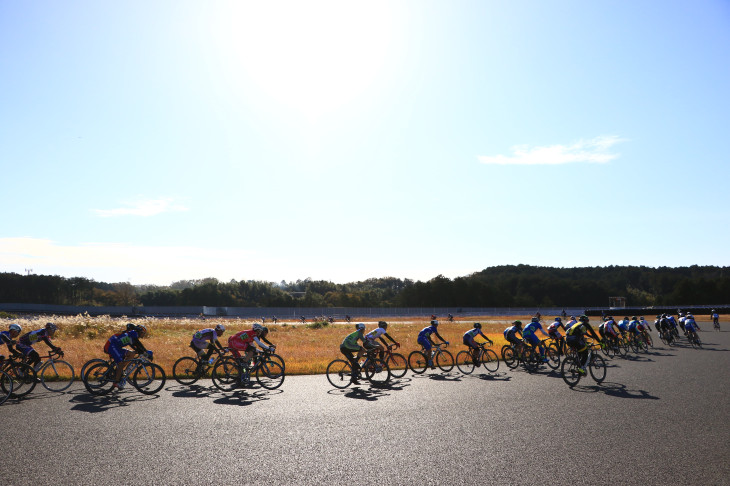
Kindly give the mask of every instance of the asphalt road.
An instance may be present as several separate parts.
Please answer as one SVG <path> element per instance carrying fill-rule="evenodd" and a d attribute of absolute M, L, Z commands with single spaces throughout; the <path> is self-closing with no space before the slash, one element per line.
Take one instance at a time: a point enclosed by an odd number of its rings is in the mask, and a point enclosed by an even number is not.
<path fill-rule="evenodd" d="M 701 332 L 706 349 L 694 350 L 686 346 L 659 348 L 633 359 L 612 359 L 605 383 L 597 387 L 589 377 L 571 391 L 556 373 L 511 371 L 502 364 L 496 374 L 430 373 L 420 377 L 409 374 L 389 388 L 377 390 L 364 386 L 343 391 L 332 389 L 324 376 L 288 377 L 280 391 L 252 390 L 225 394 L 212 389 L 209 382 L 191 389 L 169 381 L 161 395 L 150 397 L 129 390 L 108 398 L 94 398 L 75 384 L 67 393 L 55 394 L 38 389 L 23 401 L 9 401 L 0 407 L 3 429 L 0 451 L 0 484 L 251 484 L 258 481 L 264 484 L 493 484 L 517 485 L 568 484 L 692 484 L 711 485 L 730 484 L 730 424 L 730 332 Z"/>

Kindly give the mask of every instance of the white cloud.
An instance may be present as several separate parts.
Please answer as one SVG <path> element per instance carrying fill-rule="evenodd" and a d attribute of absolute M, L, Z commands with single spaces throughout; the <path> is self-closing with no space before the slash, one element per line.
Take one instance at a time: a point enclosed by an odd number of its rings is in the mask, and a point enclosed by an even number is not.
<path fill-rule="evenodd" d="M 619 154 L 608 152 L 613 146 L 626 140 L 616 136 L 601 136 L 588 140 L 581 140 L 570 145 L 556 145 L 541 147 L 518 146 L 512 147 L 512 155 L 478 156 L 479 161 L 485 164 L 510 165 L 556 165 L 570 163 L 606 163 L 617 158 Z"/>
<path fill-rule="evenodd" d="M 146 217 L 168 212 L 183 211 L 187 211 L 187 208 L 177 203 L 171 198 L 162 198 L 152 199 L 138 199 L 121 203 L 124 207 L 112 209 L 95 209 L 92 211 L 101 217 L 130 216 L 141 216 Z"/>

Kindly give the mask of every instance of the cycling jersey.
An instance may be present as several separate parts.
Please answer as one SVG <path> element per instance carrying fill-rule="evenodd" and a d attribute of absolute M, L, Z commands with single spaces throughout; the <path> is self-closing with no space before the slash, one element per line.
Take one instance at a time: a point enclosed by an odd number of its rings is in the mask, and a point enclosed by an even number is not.
<path fill-rule="evenodd" d="M 610 320 L 605 322 L 603 325 L 605 326 L 604 328 L 606 333 L 612 335 L 610 336 L 616 337 L 617 333 L 612 324 L 615 321 Z"/>
<path fill-rule="evenodd" d="M 5 344 L 8 348 L 10 351 L 13 342 L 14 342 L 10 336 L 10 331 L 1 331 L 0 334 L 0 345 Z"/>
<path fill-rule="evenodd" d="M 122 348 L 129 346 L 140 352 L 144 352 L 144 347 L 141 345 L 137 331 L 131 330 L 124 332 L 115 334 L 110 337 L 105 344 L 104 348 L 104 352 L 110 355 L 117 364 L 125 359 L 126 355 L 126 351 Z"/>
<path fill-rule="evenodd" d="M 382 335 L 386 334 L 386 330 L 380 327 L 379 327 L 371 331 L 366 335 L 365 334 L 365 338 L 371 341 L 375 341 L 377 339 L 381 338 Z"/>
<path fill-rule="evenodd" d="M 625 332 L 628 331 L 628 321 L 626 320 L 621 320 L 623 321 L 619 321 L 617 325 L 618 325 L 619 329 Z"/>
<path fill-rule="evenodd" d="M 518 332 L 522 333 L 521 332 L 516 326 L 513 326 L 506 328 L 503 333 L 504 336 L 507 341 L 512 343 L 519 342 L 519 340 L 516 336 L 517 331 Z"/>
<path fill-rule="evenodd" d="M 558 329 L 562 323 L 563 322 L 556 321 L 549 325 L 547 329 L 548 333 L 554 333 L 558 331 Z"/>
<path fill-rule="evenodd" d="M 533 335 L 535 334 L 537 330 L 541 330 L 543 329 L 540 323 L 538 322 L 532 322 L 525 326 L 523 331 L 522 332 L 523 336 L 528 336 Z"/>
<path fill-rule="evenodd" d="M 586 325 L 583 323 L 577 323 L 571 327 L 567 332 L 567 336 L 574 337 L 580 337 L 584 335 L 587 331 Z"/>
<path fill-rule="evenodd" d="M 566 332 L 570 327 L 571 327 L 577 323 L 577 320 L 573 319 L 565 323 Z"/>
<path fill-rule="evenodd" d="M 686 332 L 696 331 L 696 327 L 697 329 L 696 323 L 694 319 L 686 319 L 684 323 Z"/>
<path fill-rule="evenodd" d="M 423 339 L 429 340 L 431 334 L 435 332 L 437 332 L 437 327 L 432 325 L 429 326 L 421 330 L 418 335 L 418 341 L 420 341 Z"/>
<path fill-rule="evenodd" d="M 634 320 L 629 323 L 628 328 L 629 332 L 636 333 L 638 332 L 638 321 Z"/>
<path fill-rule="evenodd" d="M 46 329 L 43 328 L 38 330 L 32 331 L 22 336 L 18 339 L 18 344 L 25 346 L 32 346 L 39 341 L 45 342 L 48 346 L 53 347 L 51 343 Z"/>
<path fill-rule="evenodd" d="M 360 346 L 357 344 L 358 340 L 362 342 L 363 340 L 363 332 L 358 330 L 345 337 L 340 347 L 352 350 L 359 350 Z"/>
<path fill-rule="evenodd" d="M 202 349 L 207 348 L 208 344 L 213 344 L 218 338 L 217 332 L 212 328 L 207 328 L 197 331 L 194 335 L 191 344 L 198 349 Z"/>

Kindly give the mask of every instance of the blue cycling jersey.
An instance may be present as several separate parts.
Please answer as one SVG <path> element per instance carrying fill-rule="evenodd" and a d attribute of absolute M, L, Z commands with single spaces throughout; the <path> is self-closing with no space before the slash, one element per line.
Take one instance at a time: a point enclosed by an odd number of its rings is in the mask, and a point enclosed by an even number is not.
<path fill-rule="evenodd" d="M 418 340 L 426 339 L 430 338 L 431 333 L 437 332 L 437 327 L 435 326 L 431 325 L 421 330 L 418 335 Z"/>
<path fill-rule="evenodd" d="M 526 326 L 522 332 L 523 336 L 532 335 L 533 333 L 534 335 L 537 330 L 541 330 L 543 329 L 540 323 L 538 322 L 531 322 Z"/>

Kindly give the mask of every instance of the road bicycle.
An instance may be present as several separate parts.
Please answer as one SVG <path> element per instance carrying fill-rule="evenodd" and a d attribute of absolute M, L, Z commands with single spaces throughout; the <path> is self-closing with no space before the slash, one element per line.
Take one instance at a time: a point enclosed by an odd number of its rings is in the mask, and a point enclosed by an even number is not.
<path fill-rule="evenodd" d="M 251 381 L 251 375 L 255 377 L 257 383 L 265 389 L 275 389 L 281 386 L 285 378 L 285 369 L 278 361 L 271 359 L 272 354 L 266 350 L 260 353 L 255 353 L 250 364 L 245 363 L 243 357 L 220 356 L 213 369 L 212 380 L 215 387 L 223 391 L 231 391 L 238 387 L 250 385 Z"/>
<path fill-rule="evenodd" d="M 396 345 L 391 344 L 387 346 L 385 351 L 384 360 L 390 371 L 391 376 L 395 378 L 402 378 L 408 372 L 408 362 L 404 355 L 398 353 L 394 353 L 393 350 L 396 349 Z"/>
<path fill-rule="evenodd" d="M 4 371 L 0 371 L 0 405 L 6 401 L 11 395 L 13 390 L 13 381 L 9 374 Z"/>
<path fill-rule="evenodd" d="M 55 359 L 63 357 L 62 351 L 51 351 L 48 355 L 40 358 L 44 360 L 41 365 L 36 371 L 40 379 L 41 384 L 49 391 L 58 392 L 64 391 L 70 387 L 75 378 L 74 369 L 70 363 L 60 359 Z"/>
<path fill-rule="evenodd" d="M 644 352 L 648 352 L 648 346 L 642 334 L 640 332 L 635 334 L 630 334 L 628 338 L 628 342 L 629 346 L 634 353 Z"/>
<path fill-rule="evenodd" d="M 142 393 L 148 395 L 156 394 L 165 386 L 166 376 L 162 367 L 152 362 L 146 354 L 130 359 L 123 372 L 120 382 L 126 382 L 131 383 L 133 387 Z M 117 366 L 113 361 L 91 364 L 82 378 L 85 388 L 93 395 L 99 396 L 108 394 L 114 387 Z"/>
<path fill-rule="evenodd" d="M 433 346 L 430 355 L 430 360 L 427 356 L 425 348 L 422 345 L 420 351 L 414 351 L 409 354 L 408 361 L 409 366 L 412 372 L 416 374 L 423 374 L 429 365 L 433 370 L 437 365 L 443 372 L 450 372 L 454 366 L 454 356 L 447 350 L 441 348 L 449 345 L 446 343 L 441 343 Z"/>
<path fill-rule="evenodd" d="M 501 350 L 502 359 L 508 367 L 508 368 L 513 369 L 517 368 L 523 362 L 523 358 L 527 345 L 523 340 L 516 345 L 511 343 L 503 346 Z"/>
<path fill-rule="evenodd" d="M 499 360 L 495 352 L 487 347 L 493 345 L 490 343 L 478 343 L 477 360 L 474 359 L 474 350 L 470 347 L 466 350 L 459 351 L 456 356 L 456 364 L 458 369 L 465 374 L 470 374 L 477 368 L 483 364 L 486 369 L 491 372 L 496 372 L 499 367 Z"/>
<path fill-rule="evenodd" d="M 376 350 L 367 351 L 365 361 L 361 364 L 357 373 L 353 376 L 351 364 L 348 360 L 342 359 L 336 359 L 329 363 L 326 370 L 326 376 L 331 385 L 339 389 L 343 389 L 349 387 L 353 379 L 358 380 L 367 380 L 373 386 L 383 386 L 389 381 L 391 373 L 387 363 L 375 356 Z"/>
<path fill-rule="evenodd" d="M 206 373 L 214 367 L 217 361 L 221 359 L 228 350 L 226 348 L 222 351 L 216 348 L 214 351 L 217 355 L 205 360 L 197 356 L 195 358 L 187 356 L 179 358 L 173 365 L 173 376 L 176 381 L 183 385 L 192 385 L 207 374 Z"/>
<path fill-rule="evenodd" d="M 702 344 L 699 338 L 699 337 L 695 331 L 689 331 L 691 332 L 687 333 L 687 338 L 693 348 L 701 348 Z"/>
<path fill-rule="evenodd" d="M 588 347 L 588 357 L 586 363 L 586 367 L 594 381 L 599 384 L 605 380 L 606 374 L 606 364 L 604 359 L 594 350 L 602 345 L 594 343 L 587 343 Z M 577 356 L 568 356 L 563 362 L 561 369 L 562 377 L 566 384 L 572 388 L 578 384 L 581 378 L 585 375 L 585 371 L 579 371 L 580 367 L 580 358 Z"/>
<path fill-rule="evenodd" d="M 9 396 L 15 398 L 21 398 L 27 395 L 35 388 L 37 381 L 37 375 L 35 369 L 29 365 L 12 357 L 4 359 L 0 364 L 0 370 L 10 376 L 12 386 L 8 386 L 4 380 L 0 382 L 0 387 L 4 393 L 8 393 Z"/>

